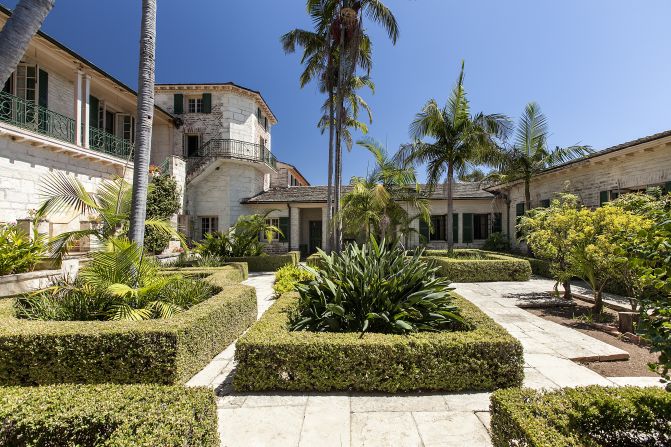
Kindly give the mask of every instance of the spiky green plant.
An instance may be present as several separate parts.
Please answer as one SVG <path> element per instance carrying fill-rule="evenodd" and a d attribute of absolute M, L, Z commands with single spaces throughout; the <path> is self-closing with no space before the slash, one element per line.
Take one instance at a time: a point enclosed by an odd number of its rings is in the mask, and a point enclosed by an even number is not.
<path fill-rule="evenodd" d="M 372 236 L 369 243 L 362 246 L 350 245 L 341 253 L 328 255 L 320 249 L 320 270 L 307 268 L 315 277 L 314 281 L 296 286 L 300 296 L 298 307 L 290 322 L 292 330 L 305 330 L 325 332 L 360 332 L 403 333 L 422 331 L 447 331 L 468 329 L 470 325 L 460 314 L 458 307 L 454 305 L 448 280 L 436 276 L 437 269 L 422 259 L 422 251 L 418 250 L 408 257 L 400 246 L 377 242 Z"/>

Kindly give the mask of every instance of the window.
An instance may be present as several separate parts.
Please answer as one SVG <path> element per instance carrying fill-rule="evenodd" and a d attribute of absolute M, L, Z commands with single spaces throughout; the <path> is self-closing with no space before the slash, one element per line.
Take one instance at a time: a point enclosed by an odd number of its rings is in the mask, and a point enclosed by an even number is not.
<path fill-rule="evenodd" d="M 489 214 L 473 214 L 473 238 L 476 240 L 483 240 L 488 238 L 489 234 Z"/>
<path fill-rule="evenodd" d="M 202 98 L 189 98 L 187 103 L 188 107 L 187 109 L 188 113 L 203 113 L 203 102 Z"/>
<path fill-rule="evenodd" d="M 296 177 L 295 177 L 291 174 L 289 174 L 290 186 L 301 186 L 300 183 Z"/>
<path fill-rule="evenodd" d="M 205 235 L 211 233 L 218 231 L 218 217 L 210 216 L 206 217 L 200 217 L 201 229 L 201 239 L 204 239 Z"/>
<path fill-rule="evenodd" d="M 446 216 L 442 215 L 431 215 L 431 222 L 432 230 L 430 236 L 430 241 L 442 240 L 446 240 Z"/>
<path fill-rule="evenodd" d="M 120 138 L 127 141 L 134 142 L 135 119 L 129 114 L 125 114 L 117 113 L 116 116 L 117 121 L 116 126 L 116 135 Z"/>
<path fill-rule="evenodd" d="M 266 219 L 266 224 L 280 228 L 280 219 L 278 218 L 268 218 L 270 219 Z M 280 236 L 278 232 L 272 232 L 272 240 L 275 241 L 279 240 Z M 268 236 L 264 233 L 260 235 L 260 240 L 264 241 L 268 241 L 268 240 L 266 236 Z"/>
<path fill-rule="evenodd" d="M 21 64 L 17 67 L 16 74 L 16 96 L 20 97 L 20 98 L 32 101 L 36 101 L 37 75 L 37 71 L 36 66 Z"/>
<path fill-rule="evenodd" d="M 184 139 L 184 155 L 188 157 L 194 157 L 198 156 L 198 151 L 200 147 L 200 135 L 196 134 L 185 134 Z"/>

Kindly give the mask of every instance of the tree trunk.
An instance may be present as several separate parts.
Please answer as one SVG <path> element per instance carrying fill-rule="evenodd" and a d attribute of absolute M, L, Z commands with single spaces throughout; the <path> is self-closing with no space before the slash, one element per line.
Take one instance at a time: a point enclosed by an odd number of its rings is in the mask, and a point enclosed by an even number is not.
<path fill-rule="evenodd" d="M 509 243 L 510 243 L 511 248 L 513 248 L 513 240 L 511 231 L 510 226 L 510 210 L 511 202 L 509 193 L 506 193 L 505 199 L 506 207 L 506 231 Z"/>
<path fill-rule="evenodd" d="M 328 175 L 327 198 L 327 229 L 328 233 L 326 251 L 330 253 L 334 246 L 333 207 L 333 190 L 334 138 L 335 129 L 334 126 L 334 120 L 335 110 L 334 97 L 332 88 L 329 85 L 329 140 L 328 163 Z"/>
<path fill-rule="evenodd" d="M 593 293 L 594 299 L 594 304 L 592 309 L 592 313 L 595 315 L 601 314 L 603 310 L 603 303 L 602 290 L 597 290 L 595 289 Z"/>
<path fill-rule="evenodd" d="M 20 0 L 9 18 L 0 32 L 0 85 L 4 85 L 7 80 L 20 62 L 26 52 L 30 42 L 41 26 L 44 20 L 54 5 L 55 0 Z"/>
<path fill-rule="evenodd" d="M 135 137 L 133 188 L 129 238 L 140 247 L 143 247 L 146 213 L 146 206 L 148 183 L 148 176 L 151 147 L 152 128 L 154 107 L 155 59 L 156 35 L 156 0 L 143 0 L 140 43 L 140 52 L 137 105 L 137 121 Z"/>
<path fill-rule="evenodd" d="M 525 211 L 529 211 L 531 209 L 531 205 L 530 184 L 530 179 L 525 179 Z"/>
<path fill-rule="evenodd" d="M 453 235 L 453 211 L 454 213 L 453 204 L 453 167 L 451 163 L 448 167 L 447 180 L 447 232 L 448 250 L 452 252 L 454 244 Z"/>
<path fill-rule="evenodd" d="M 342 183 L 342 149 L 343 109 L 344 97 L 343 86 L 344 82 L 343 75 L 344 71 L 345 47 L 344 43 L 345 37 L 345 29 L 341 19 L 340 24 L 339 62 L 336 110 L 337 114 L 335 168 L 335 210 L 336 218 L 335 227 L 334 248 L 337 253 L 341 252 L 342 248 L 342 221 L 340 213 L 341 187 Z"/>
<path fill-rule="evenodd" d="M 562 283 L 564 290 L 564 299 L 571 300 L 573 299 L 571 285 L 570 279 Z"/>

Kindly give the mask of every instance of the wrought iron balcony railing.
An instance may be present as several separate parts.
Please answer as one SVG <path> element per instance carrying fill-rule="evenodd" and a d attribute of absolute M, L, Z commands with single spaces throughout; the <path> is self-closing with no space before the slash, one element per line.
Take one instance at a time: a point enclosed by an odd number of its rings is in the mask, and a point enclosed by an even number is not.
<path fill-rule="evenodd" d="M 259 162 L 263 163 L 275 169 L 277 161 L 274 155 L 264 146 L 257 144 L 231 139 L 212 139 L 200 147 L 195 157 L 189 157 L 187 164 L 187 171 L 190 173 L 195 171 L 211 158 L 226 158 Z"/>
<path fill-rule="evenodd" d="M 35 102 L 14 96 L 3 91 L 0 94 L 0 121 L 73 144 L 75 143 L 75 120 L 36 104 Z"/>
<path fill-rule="evenodd" d="M 125 140 L 107 132 L 105 130 L 93 127 L 89 127 L 89 148 L 121 158 L 128 158 L 132 153 L 134 148 L 134 144 L 127 140 Z"/>

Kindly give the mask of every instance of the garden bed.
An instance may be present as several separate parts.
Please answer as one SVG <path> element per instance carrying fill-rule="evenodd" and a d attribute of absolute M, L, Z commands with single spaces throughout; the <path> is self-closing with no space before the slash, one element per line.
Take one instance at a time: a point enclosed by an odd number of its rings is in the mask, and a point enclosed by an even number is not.
<path fill-rule="evenodd" d="M 222 268 L 186 269 L 191 273 L 205 275 L 204 280 L 222 289 L 218 294 L 171 318 L 140 321 L 43 321 L 17 319 L 14 315 L 13 299 L 0 300 L 0 385 L 39 385 L 65 383 L 147 383 L 170 384 L 185 383 L 217 354 L 223 350 L 256 320 L 257 308 L 254 288 L 237 284 L 244 276 L 238 266 L 227 266 Z"/>
<path fill-rule="evenodd" d="M 671 445 L 671 437 L 671 393 L 655 388 L 606 388 L 595 386 L 542 393 L 528 389 L 512 389 L 498 391 L 491 396 L 491 428 L 494 447 L 507 447 L 513 445 L 533 447 L 603 446 L 615 447 L 640 445 L 653 446 Z"/>
<path fill-rule="evenodd" d="M 459 296 L 455 296 L 455 304 L 460 308 L 465 319 L 476 327 L 468 331 L 442 332 L 424 332 L 408 335 L 341 333 L 290 331 L 288 325 L 289 313 L 295 311 L 297 304 L 297 294 L 284 294 L 249 331 L 238 340 L 235 354 L 238 364 L 233 386 L 239 391 L 291 390 L 296 391 L 325 391 L 348 390 L 393 392 L 423 390 L 462 391 L 488 391 L 505 387 L 520 386 L 523 378 L 523 360 L 521 344 L 475 306 Z"/>
<path fill-rule="evenodd" d="M 265 255 L 245 257 L 226 258 L 226 262 L 234 262 L 238 263 L 242 262 L 247 263 L 250 272 L 273 272 L 286 265 L 298 265 L 300 258 L 300 252 L 290 252 L 283 255 Z"/>
<path fill-rule="evenodd" d="M 505 281 L 526 281 L 531 278 L 532 270 L 530 263 L 524 259 L 515 258 L 496 253 L 479 250 L 456 250 L 452 252 L 437 250 L 426 250 L 423 256 L 440 268 L 438 274 L 456 283 Z"/>
<path fill-rule="evenodd" d="M 194 446 L 213 447 L 220 445 L 217 430 L 217 410 L 214 394 L 208 389 L 140 385 L 61 385 L 42 387 L 0 387 L 0 445 L 15 446 L 56 446 L 75 445 L 84 447 L 103 445 L 115 446 L 170 447 Z"/>

